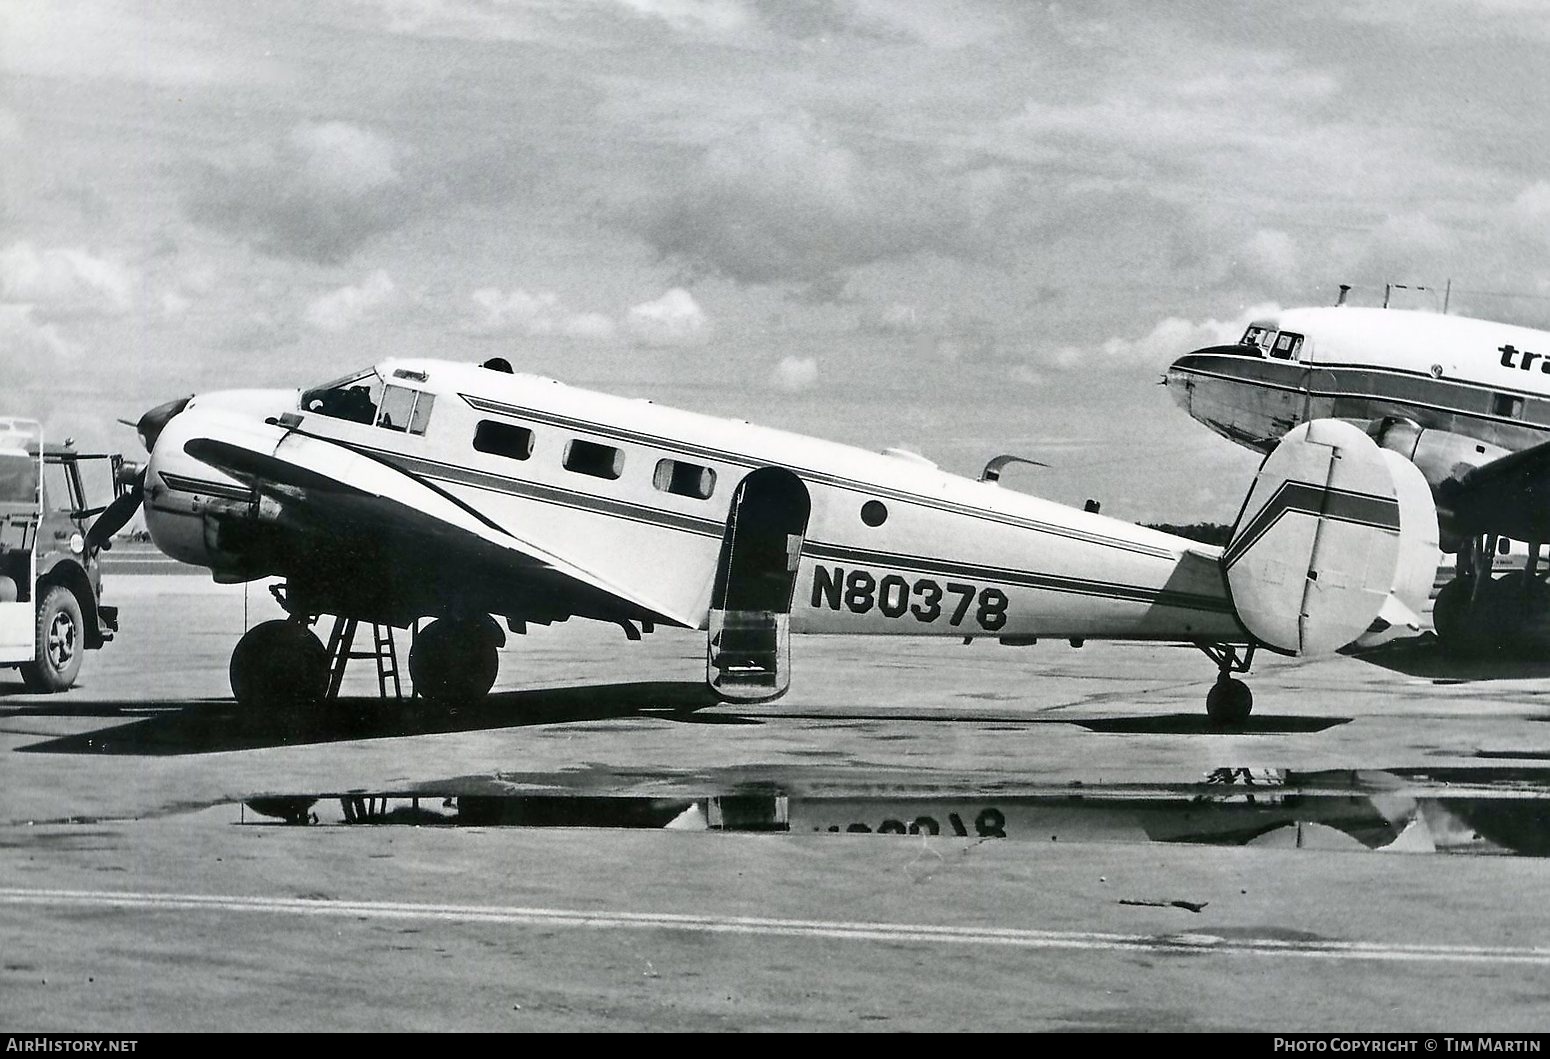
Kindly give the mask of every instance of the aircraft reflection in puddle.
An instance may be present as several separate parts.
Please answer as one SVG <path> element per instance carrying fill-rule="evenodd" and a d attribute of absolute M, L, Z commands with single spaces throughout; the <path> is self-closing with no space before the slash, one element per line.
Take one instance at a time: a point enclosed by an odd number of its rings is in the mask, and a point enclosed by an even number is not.
<path fill-rule="evenodd" d="M 1293 848 L 1550 856 L 1550 773 L 1542 770 L 1476 769 L 1305 772 L 1241 768 L 1216 770 L 1195 783 L 1154 786 L 1075 787 L 1026 793 L 911 791 L 857 793 L 763 789 L 682 797 L 510 790 L 487 793 L 450 792 L 431 783 L 415 790 L 255 796 L 243 804 L 272 823 L 327 824 L 637 828 L 700 831 L 878 834 L 1089 843 L 1154 842 Z"/>

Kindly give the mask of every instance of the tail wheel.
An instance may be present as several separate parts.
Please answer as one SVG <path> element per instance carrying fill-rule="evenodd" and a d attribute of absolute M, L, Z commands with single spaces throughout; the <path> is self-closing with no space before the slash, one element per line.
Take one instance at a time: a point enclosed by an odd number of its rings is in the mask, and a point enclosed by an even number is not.
<path fill-rule="evenodd" d="M 1207 696 L 1206 707 L 1209 718 L 1217 725 L 1225 727 L 1239 726 L 1245 724 L 1252 710 L 1253 699 L 1251 689 L 1242 681 L 1224 676 L 1216 682 Z"/>
<path fill-rule="evenodd" d="M 238 703 L 246 707 L 266 708 L 300 705 L 314 705 L 322 701 L 327 689 L 328 677 L 328 654 L 323 644 L 308 628 L 294 621 L 277 619 L 254 626 L 239 641 L 232 654 L 229 671 L 231 686 Z"/>
<path fill-rule="evenodd" d="M 37 609 L 34 660 L 20 666 L 22 678 L 29 689 L 42 692 L 60 692 L 73 686 L 80 668 L 84 649 L 84 624 L 80 605 L 74 593 L 61 584 L 48 587 Z"/>
<path fill-rule="evenodd" d="M 484 698 L 494 684 L 498 668 L 498 650 L 487 620 L 464 620 L 443 618 L 432 622 L 417 633 L 409 654 L 409 671 L 417 693 L 431 704 L 447 707 L 472 704 Z"/>

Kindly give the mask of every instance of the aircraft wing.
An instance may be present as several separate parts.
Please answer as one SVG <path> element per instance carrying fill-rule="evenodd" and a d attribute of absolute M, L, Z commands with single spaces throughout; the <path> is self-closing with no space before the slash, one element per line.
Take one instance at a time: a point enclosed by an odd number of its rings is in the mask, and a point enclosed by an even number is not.
<path fill-rule="evenodd" d="M 1509 454 L 1475 468 L 1459 479 L 1441 487 L 1439 499 L 1452 513 L 1454 524 L 1464 533 L 1498 533 L 1519 541 L 1550 541 L 1550 441 L 1531 448 Z"/>
<path fill-rule="evenodd" d="M 461 558 L 521 566 L 580 597 L 618 601 L 618 610 L 668 623 L 698 627 L 698 616 L 677 613 L 625 585 L 610 581 L 557 554 L 538 547 L 432 483 L 336 442 L 276 426 L 214 422 L 184 444 L 184 452 L 248 485 L 282 506 L 290 522 L 320 533 L 350 532 L 409 547 L 420 562 L 429 553 L 445 563 Z"/>

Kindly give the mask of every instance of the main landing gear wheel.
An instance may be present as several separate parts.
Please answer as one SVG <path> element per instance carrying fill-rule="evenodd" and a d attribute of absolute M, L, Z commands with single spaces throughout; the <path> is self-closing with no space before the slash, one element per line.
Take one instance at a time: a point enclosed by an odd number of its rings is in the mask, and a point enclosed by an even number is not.
<path fill-rule="evenodd" d="M 229 671 L 232 690 L 240 705 L 263 708 L 318 704 L 325 697 L 328 681 L 328 657 L 326 648 L 308 628 L 296 621 L 279 619 L 258 624 L 242 636 L 232 654 Z"/>
<path fill-rule="evenodd" d="M 486 619 L 471 620 L 444 618 L 432 622 L 416 633 L 409 655 L 409 671 L 418 695 L 434 705 L 445 707 L 473 704 L 483 699 L 494 684 L 498 667 L 498 628 Z"/>
<path fill-rule="evenodd" d="M 1208 715 L 1215 724 L 1225 727 L 1244 725 L 1252 711 L 1253 697 L 1250 688 L 1242 681 L 1224 675 L 1220 677 L 1207 696 L 1206 707 Z"/>
<path fill-rule="evenodd" d="M 48 588 L 37 611 L 35 630 L 35 648 L 33 661 L 22 664 L 19 669 L 25 685 L 32 691 L 57 692 L 66 690 L 74 684 L 81 665 L 84 647 L 82 611 L 74 593 L 62 585 L 55 585 Z"/>

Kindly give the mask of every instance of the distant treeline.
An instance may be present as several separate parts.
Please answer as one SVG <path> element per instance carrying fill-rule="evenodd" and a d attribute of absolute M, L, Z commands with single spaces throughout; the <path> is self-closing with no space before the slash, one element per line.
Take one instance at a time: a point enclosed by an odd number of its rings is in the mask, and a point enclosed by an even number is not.
<path fill-rule="evenodd" d="M 1232 529 L 1231 525 L 1203 522 L 1182 525 L 1168 524 L 1143 524 L 1147 527 L 1208 544 L 1224 546 L 1228 543 Z"/>

